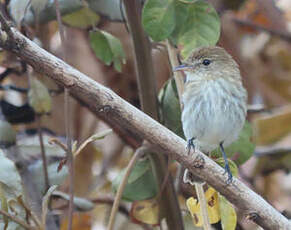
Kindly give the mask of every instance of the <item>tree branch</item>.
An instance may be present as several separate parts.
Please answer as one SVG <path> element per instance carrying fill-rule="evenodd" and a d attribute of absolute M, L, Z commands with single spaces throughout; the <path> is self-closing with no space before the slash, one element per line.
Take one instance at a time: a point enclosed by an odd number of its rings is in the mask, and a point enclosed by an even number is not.
<path fill-rule="evenodd" d="M 185 149 L 186 143 L 183 139 L 179 137 L 157 122 L 118 96 L 111 90 L 103 86 L 41 48 L 25 37 L 15 29 L 11 27 L 11 35 L 7 40 L 3 34 L 3 30 L 0 34 L 0 45 L 5 49 L 12 51 L 19 57 L 35 68 L 35 70 L 46 75 L 61 85 L 68 88 L 71 94 L 81 102 L 88 105 L 92 112 L 105 121 L 129 133 L 145 139 L 155 147 L 159 151 L 164 153 L 176 160 L 213 187 L 228 199 L 248 217 L 257 217 L 251 219 L 265 229 L 291 229 L 291 223 L 260 196 L 254 192 L 236 178 L 234 178 L 232 183 L 226 187 L 227 175 L 223 175 L 224 170 L 212 160 L 202 153 L 198 151 L 188 156 Z M 15 47 L 10 45 L 15 43 Z"/>

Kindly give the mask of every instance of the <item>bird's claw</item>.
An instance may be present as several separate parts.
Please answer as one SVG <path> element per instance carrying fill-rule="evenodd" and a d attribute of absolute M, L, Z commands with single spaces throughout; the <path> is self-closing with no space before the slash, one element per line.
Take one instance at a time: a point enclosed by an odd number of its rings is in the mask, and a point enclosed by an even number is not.
<path fill-rule="evenodd" d="M 228 185 L 232 182 L 233 178 L 233 177 L 228 164 L 225 165 L 225 170 L 223 174 L 224 176 L 227 172 L 228 176 L 228 178 L 226 184 Z"/>
<path fill-rule="evenodd" d="M 227 173 L 228 174 L 228 178 L 226 184 L 229 185 L 232 181 L 233 177 L 230 169 L 228 161 L 227 156 L 224 150 L 223 143 L 222 141 L 220 144 L 220 148 L 222 153 L 225 165 L 225 171 L 223 175 Z"/>
<path fill-rule="evenodd" d="M 191 149 L 192 148 L 195 152 L 195 147 L 194 142 L 195 138 L 192 138 L 188 140 L 187 143 L 187 147 L 186 147 L 188 151 L 189 154 Z"/>

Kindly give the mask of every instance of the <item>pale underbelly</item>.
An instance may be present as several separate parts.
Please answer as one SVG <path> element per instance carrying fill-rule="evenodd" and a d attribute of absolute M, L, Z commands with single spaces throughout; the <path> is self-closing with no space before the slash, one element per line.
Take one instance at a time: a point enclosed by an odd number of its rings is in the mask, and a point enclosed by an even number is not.
<path fill-rule="evenodd" d="M 196 139 L 193 143 L 203 151 L 211 151 L 218 147 L 221 142 L 226 146 L 230 144 L 237 139 L 239 133 L 243 126 L 245 120 L 245 116 L 240 106 L 239 107 L 237 102 L 223 98 L 214 97 L 210 98 L 208 96 L 207 100 L 201 100 L 197 102 L 193 102 L 194 107 L 185 106 L 182 115 L 183 128 L 185 136 L 188 140 L 192 138 Z"/>

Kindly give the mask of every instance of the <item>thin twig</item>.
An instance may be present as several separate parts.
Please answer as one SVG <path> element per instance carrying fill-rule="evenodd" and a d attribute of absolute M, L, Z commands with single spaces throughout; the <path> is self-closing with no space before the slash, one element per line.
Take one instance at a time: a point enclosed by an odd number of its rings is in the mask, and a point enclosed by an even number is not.
<path fill-rule="evenodd" d="M 45 184 L 45 191 L 47 191 L 49 189 L 50 185 L 48 174 L 47 161 L 45 150 L 44 144 L 43 141 L 43 136 L 41 126 L 41 115 L 37 115 L 36 117 L 37 127 L 38 134 L 40 145 L 41 150 L 41 154 L 43 165 L 44 180 Z"/>
<path fill-rule="evenodd" d="M 69 190 L 70 198 L 69 202 L 68 221 L 68 230 L 72 230 L 72 225 L 74 206 L 73 202 L 74 196 L 74 160 L 72 152 L 72 142 L 70 126 L 71 117 L 70 114 L 69 91 L 67 88 L 66 88 L 65 87 L 64 94 L 64 110 L 65 126 L 67 149 L 69 150 L 65 153 L 67 153 L 67 157 L 69 170 Z M 68 61 L 65 59 L 67 59 L 65 49 L 65 36 L 60 11 L 59 4 L 58 0 L 54 0 L 56 11 L 56 13 L 59 29 L 62 47 L 63 49 L 63 57 L 64 61 Z"/>
<path fill-rule="evenodd" d="M 30 209 L 27 204 L 23 201 L 22 197 L 20 197 L 17 199 L 18 201 L 25 210 L 31 218 L 31 219 L 37 227 L 37 228 L 41 228 L 41 223 L 38 218 L 33 211 L 33 210 Z"/>
<path fill-rule="evenodd" d="M 182 100 L 182 94 L 184 90 L 184 86 L 183 75 L 180 71 L 177 71 L 173 73 L 174 75 L 174 77 L 177 88 L 179 98 L 181 107 L 182 107 L 181 98 Z M 167 39 L 166 44 L 167 48 L 170 62 L 171 67 L 174 68 L 178 66 L 179 64 L 176 51 L 171 45 L 169 41 Z"/>
<path fill-rule="evenodd" d="M 280 153 L 281 154 L 286 154 L 291 152 L 291 146 L 284 146 L 273 145 L 269 146 L 260 146 L 256 147 L 256 148 L 254 152 L 254 156 L 259 157 L 267 156 L 271 156 L 278 157 Z"/>
<path fill-rule="evenodd" d="M 108 129 L 104 131 L 96 134 L 94 134 L 88 138 L 75 150 L 74 151 L 73 156 L 75 157 L 79 155 L 82 151 L 88 144 L 97 140 L 99 140 L 105 138 L 108 134 L 112 133 L 112 129 Z"/>
<path fill-rule="evenodd" d="M 44 182 L 45 186 L 45 192 L 49 189 L 50 185 L 49 181 L 47 165 L 47 161 L 45 151 L 45 147 L 44 147 L 42 131 L 41 126 L 41 115 L 39 114 L 38 113 L 36 117 L 37 129 L 38 135 L 40 144 L 41 154 L 43 166 Z M 28 76 L 29 87 L 31 87 L 32 82 L 34 77 L 33 78 L 32 72 L 33 74 L 33 69 L 30 65 L 27 70 Z M 35 95 L 38 96 L 40 95 Z"/>
<path fill-rule="evenodd" d="M 137 149 L 134 155 L 131 159 L 127 167 L 123 178 L 120 184 L 116 193 L 116 196 L 112 207 L 108 225 L 107 230 L 113 230 L 115 220 L 116 216 L 118 210 L 122 195 L 128 180 L 128 178 L 135 164 L 140 157 L 146 152 L 147 152 L 148 148 L 144 147 L 139 147 L 141 148 Z"/>
<path fill-rule="evenodd" d="M 152 58 L 150 41 L 142 27 L 141 14 L 142 7 L 140 1 L 132 0 L 124 0 L 123 2 L 127 20 L 133 44 L 134 49 L 136 76 L 138 85 L 139 97 L 141 103 L 141 107 L 144 112 L 155 120 L 159 120 L 158 104 L 157 95 L 156 80 Z M 179 205 L 171 176 L 169 176 L 165 188 L 160 204 L 161 210 L 167 210 L 165 213 L 166 222 L 169 230 L 184 230 L 183 223 Z M 152 167 L 153 174 L 159 185 L 166 179 L 167 171 L 167 161 L 165 156 L 152 151 L 149 155 Z"/>
<path fill-rule="evenodd" d="M 182 109 L 182 94 L 184 90 L 183 74 L 179 71 L 177 71 L 172 74 L 174 74 L 174 78 L 177 89 L 180 105 L 181 111 Z M 172 69 L 178 66 L 179 64 L 176 51 L 171 45 L 169 41 L 167 39 L 166 41 L 166 45 L 168 53 L 170 65 Z M 177 175 L 175 181 L 175 185 L 176 191 L 177 193 L 180 189 L 180 179 L 183 178 L 179 175 L 182 175 L 183 167 L 180 165 L 178 165 Z"/>
<path fill-rule="evenodd" d="M 12 215 L 9 213 L 5 211 L 0 209 L 0 214 L 7 217 L 14 222 L 20 225 L 24 228 L 28 230 L 37 230 L 34 227 L 29 225 L 22 220 L 17 217 Z"/>
<path fill-rule="evenodd" d="M 66 152 L 68 151 L 67 146 L 64 145 L 59 139 L 55 138 L 51 138 L 49 141 L 49 144 L 53 144 L 57 145 L 63 149 L 65 153 Z"/>
<path fill-rule="evenodd" d="M 203 222 L 203 229 L 206 230 L 211 230 L 211 227 L 208 214 L 207 207 L 207 202 L 205 196 L 204 190 L 203 188 L 203 184 L 197 183 L 195 183 L 195 188 L 200 205 L 200 209 Z"/>

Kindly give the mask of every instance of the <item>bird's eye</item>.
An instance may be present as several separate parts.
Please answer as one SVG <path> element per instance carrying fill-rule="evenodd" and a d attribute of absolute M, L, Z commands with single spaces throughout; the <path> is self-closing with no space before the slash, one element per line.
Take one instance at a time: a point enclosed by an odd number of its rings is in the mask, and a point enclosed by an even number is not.
<path fill-rule="evenodd" d="M 212 62 L 208 59 L 204 59 L 202 63 L 203 65 L 207 66 Z"/>

